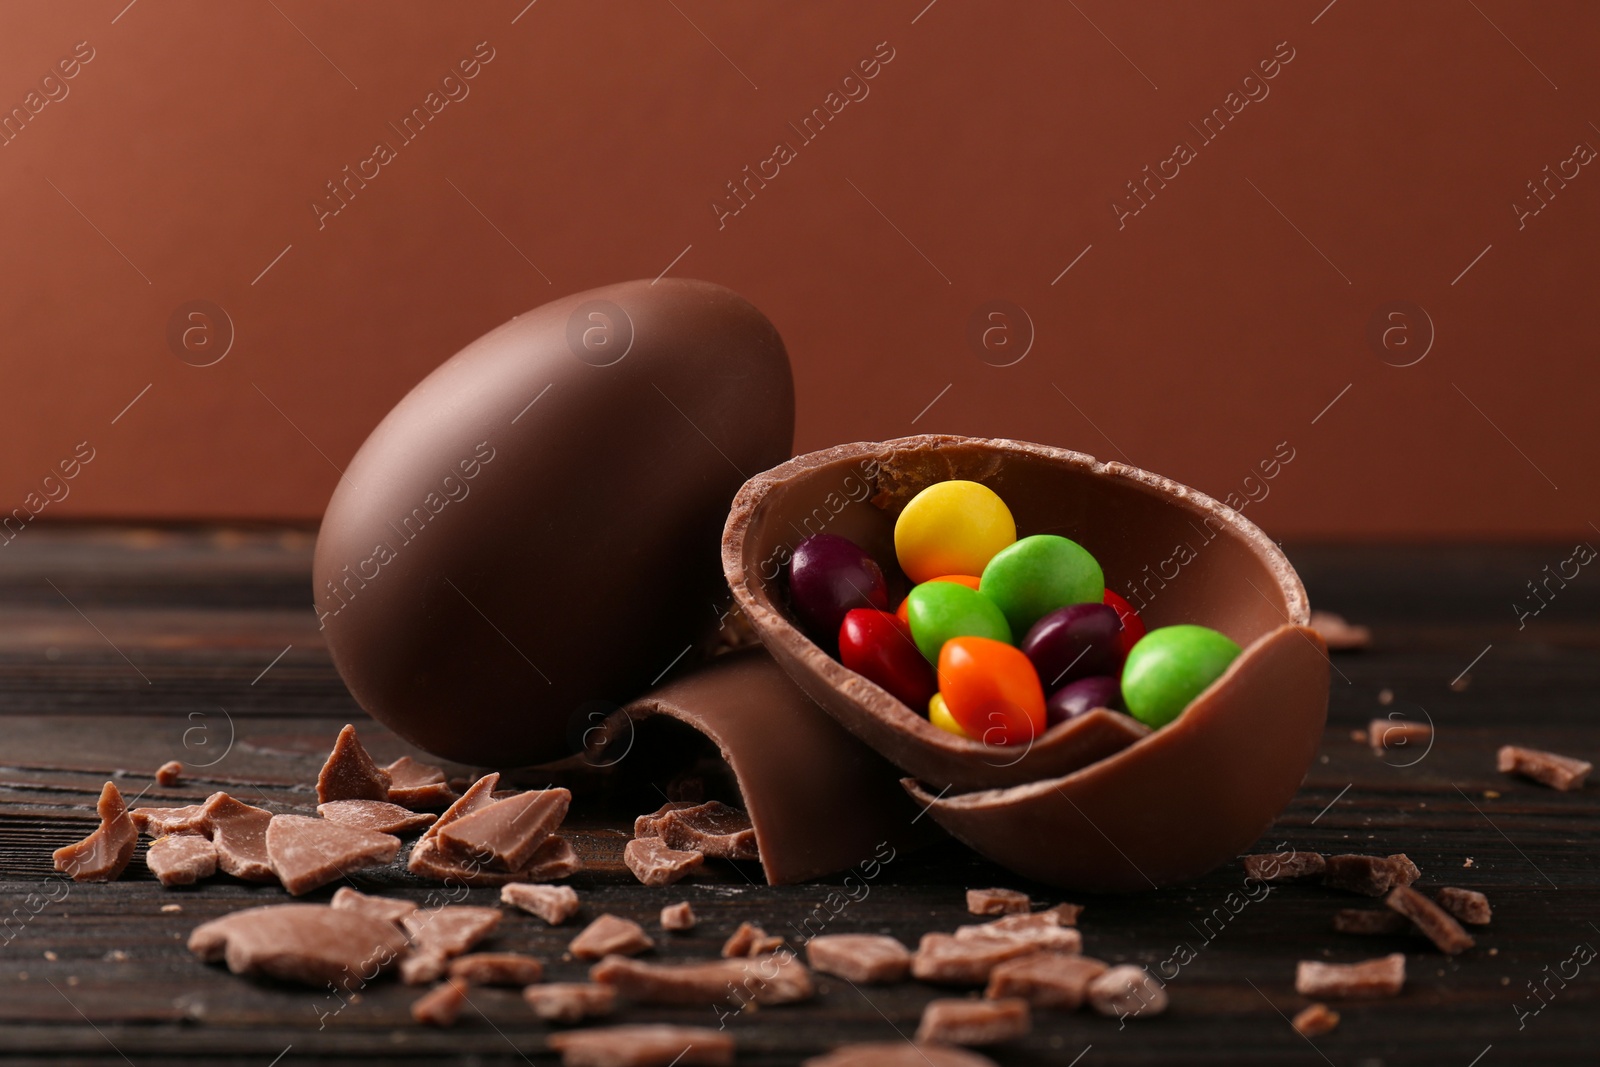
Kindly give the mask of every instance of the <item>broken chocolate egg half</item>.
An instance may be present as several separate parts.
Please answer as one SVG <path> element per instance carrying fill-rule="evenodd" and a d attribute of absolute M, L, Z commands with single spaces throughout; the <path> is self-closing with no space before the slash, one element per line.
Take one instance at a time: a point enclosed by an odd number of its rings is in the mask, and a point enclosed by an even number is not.
<path fill-rule="evenodd" d="M 723 567 L 736 602 L 774 659 L 808 696 L 857 736 L 911 776 L 903 785 L 940 825 L 972 848 L 1018 873 L 1051 884 L 1086 890 L 1143 890 L 1197 876 L 1238 854 L 1263 832 L 1293 796 L 1318 749 L 1326 715 L 1330 666 L 1322 639 L 1309 628 L 1309 603 L 1298 577 L 1276 544 L 1242 515 L 1194 489 L 1139 469 L 1068 450 L 1012 440 L 926 435 L 876 443 L 847 444 L 801 456 L 748 480 L 736 498 L 723 534 Z M 1100 708 L 1053 726 L 1029 745 L 991 746 L 944 732 L 877 685 L 846 668 L 802 632 L 786 604 L 786 563 L 798 542 L 821 531 L 848 537 L 874 556 L 890 581 L 892 600 L 910 586 L 896 564 L 892 531 L 900 510 L 924 487 L 950 478 L 981 482 L 999 494 L 1014 515 L 1019 535 L 1058 534 L 1082 544 L 1102 564 L 1108 588 L 1130 599 L 1149 628 L 1192 622 L 1220 630 L 1245 650 L 1172 724 L 1154 732 L 1121 713 Z"/>

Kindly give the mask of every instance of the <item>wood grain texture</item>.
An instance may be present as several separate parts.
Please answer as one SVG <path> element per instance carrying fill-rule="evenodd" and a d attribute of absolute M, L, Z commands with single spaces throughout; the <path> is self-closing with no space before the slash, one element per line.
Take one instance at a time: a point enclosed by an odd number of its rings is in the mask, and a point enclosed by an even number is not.
<path fill-rule="evenodd" d="M 620 863 L 633 813 L 580 799 L 569 822 L 588 868 L 574 879 L 587 918 L 609 910 L 654 927 L 662 904 L 688 898 L 702 921 L 692 934 L 660 937 L 660 958 L 709 958 L 742 920 L 800 942 L 822 913 L 828 932 L 891 933 L 905 942 L 966 922 L 963 889 L 998 884 L 1088 905 L 1080 921 L 1087 954 L 1172 971 L 1169 1014 L 1119 1027 L 1115 1019 L 1038 1012 L 1031 1036 L 989 1054 L 1009 1064 L 1230 1064 L 1589 1063 L 1600 971 L 1562 967 L 1579 944 L 1600 945 L 1595 788 L 1564 795 L 1495 772 L 1494 750 L 1508 741 L 1595 759 L 1594 696 L 1600 685 L 1600 579 L 1580 575 L 1520 631 L 1510 602 L 1566 551 L 1551 545 L 1502 548 L 1304 548 L 1290 551 L 1316 604 L 1374 628 L 1372 650 L 1335 655 L 1330 728 L 1302 791 L 1258 847 L 1409 854 L 1424 872 L 1418 888 L 1458 885 L 1485 891 L 1496 909 L 1476 948 L 1452 960 L 1417 938 L 1363 938 L 1331 931 L 1334 910 L 1367 902 L 1316 888 L 1285 887 L 1245 904 L 1243 869 L 1232 863 L 1185 887 L 1125 897 L 1075 897 L 1017 880 L 951 842 L 893 860 L 864 890 L 840 877 L 779 889 L 757 884 L 755 872 L 718 864 L 690 883 L 659 890 L 638 885 Z M 0 554 L 0 1062 L 8 1064 L 298 1064 L 547 1064 L 546 1034 L 514 991 L 479 989 L 456 1029 L 439 1033 L 411 1024 L 406 1008 L 419 991 L 385 982 L 344 1006 L 333 995 L 242 980 L 192 959 L 183 943 L 195 924 L 238 908 L 287 899 L 280 891 L 219 879 L 189 890 L 162 890 L 138 857 L 119 883 L 73 886 L 51 872 L 50 850 L 90 830 L 95 793 L 108 778 L 141 803 L 189 804 L 220 788 L 276 810 L 315 813 L 311 781 L 340 724 L 353 720 L 380 760 L 410 751 L 353 707 L 321 646 L 309 605 L 309 538 L 304 532 L 34 528 Z M 861 989 L 821 976 L 816 1001 L 730 1018 L 742 1064 L 793 1064 L 843 1041 L 909 1036 L 934 989 L 917 983 Z M 1297 959 L 1350 960 L 1406 951 L 1408 987 L 1395 1001 L 1340 1004 L 1340 1028 L 1309 1043 L 1286 1022 L 1305 1002 L 1291 988 Z M 585 968 L 561 957 L 577 925 L 553 930 L 529 916 L 511 913 L 488 948 L 528 952 L 546 961 L 548 980 L 572 980 Z M 1375 755 L 1349 733 L 1390 710 L 1433 719 L 1437 739 L 1428 754 Z M 434 888 L 397 868 L 352 876 L 357 888 L 425 900 Z M 713 1008 L 628 1008 L 619 1019 L 717 1026 Z M 174 757 L 190 768 L 178 787 L 155 786 L 154 769 Z M 859 896 L 831 914 L 829 893 Z M 471 903 L 494 904 L 494 890 L 473 890 Z M 1489 645 L 1463 684 L 1449 685 Z"/>

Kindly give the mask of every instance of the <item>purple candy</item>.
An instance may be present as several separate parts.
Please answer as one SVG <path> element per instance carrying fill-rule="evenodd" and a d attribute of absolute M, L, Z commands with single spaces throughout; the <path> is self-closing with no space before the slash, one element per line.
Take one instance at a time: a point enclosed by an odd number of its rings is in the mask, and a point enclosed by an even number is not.
<path fill-rule="evenodd" d="M 1046 615 L 1033 625 L 1019 647 L 1033 663 L 1046 693 L 1052 692 L 1069 682 L 1084 677 L 1119 674 L 1123 659 L 1120 646 L 1121 624 L 1115 609 L 1100 603 L 1080 603 L 1065 606 Z"/>
<path fill-rule="evenodd" d="M 1046 713 L 1047 723 L 1052 726 L 1079 716 L 1095 708 L 1122 709 L 1120 684 L 1115 676 L 1092 676 L 1079 679 L 1064 686 L 1051 695 L 1046 702 Z"/>
<path fill-rule="evenodd" d="M 807 538 L 795 549 L 789 564 L 789 589 L 791 605 L 813 641 L 830 649 L 836 644 L 841 623 L 847 612 L 856 608 L 888 609 L 888 596 L 885 578 L 877 562 L 854 542 L 837 535 L 817 534 Z"/>

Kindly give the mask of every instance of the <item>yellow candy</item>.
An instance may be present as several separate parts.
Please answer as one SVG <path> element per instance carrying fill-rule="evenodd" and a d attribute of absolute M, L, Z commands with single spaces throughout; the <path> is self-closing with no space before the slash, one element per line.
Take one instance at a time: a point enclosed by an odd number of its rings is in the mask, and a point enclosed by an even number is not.
<path fill-rule="evenodd" d="M 993 556 L 1016 540 L 1016 526 L 1008 507 L 994 491 L 981 484 L 961 479 L 932 484 L 913 497 L 899 517 L 894 530 L 895 549 L 901 569 L 915 584 L 946 575 L 979 575 Z"/>
<path fill-rule="evenodd" d="M 950 712 L 941 694 L 936 692 L 930 700 L 929 709 L 929 719 L 932 724 L 950 733 L 963 738 L 969 737 Z"/>

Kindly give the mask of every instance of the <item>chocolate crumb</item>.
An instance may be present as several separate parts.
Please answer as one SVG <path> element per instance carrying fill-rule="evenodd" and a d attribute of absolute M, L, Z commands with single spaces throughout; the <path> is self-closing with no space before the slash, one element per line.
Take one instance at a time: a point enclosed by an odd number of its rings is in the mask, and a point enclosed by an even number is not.
<path fill-rule="evenodd" d="M 1503 773 L 1516 773 L 1559 791 L 1581 789 L 1592 766 L 1589 762 L 1545 751 L 1507 745 L 1499 749 L 1497 756 L 1497 769 Z"/>
<path fill-rule="evenodd" d="M 1394 886 L 1398 871 L 1396 865 L 1386 857 L 1358 855 L 1338 855 L 1327 857 L 1322 881 L 1325 886 L 1367 896 L 1382 896 Z"/>
<path fill-rule="evenodd" d="M 999 888 L 967 889 L 966 894 L 966 905 L 969 913 L 975 915 L 998 915 L 1028 913 L 1031 909 L 1031 901 L 1027 894 L 1012 890 Z"/>
<path fill-rule="evenodd" d="M 576 891 L 569 886 L 513 882 L 500 887 L 500 901 L 540 918 L 550 925 L 554 926 L 563 924 L 579 910 L 580 903 Z"/>
<path fill-rule="evenodd" d="M 454 1024 L 466 1002 L 466 983 L 455 978 L 449 978 L 412 1003 L 410 1013 L 415 1022 L 440 1027 L 448 1027 Z"/>
<path fill-rule="evenodd" d="M 782 938 L 770 938 L 765 930 L 748 922 L 743 922 L 724 943 L 720 954 L 725 958 L 746 957 L 771 952 L 782 946 Z"/>
<path fill-rule="evenodd" d="M 707 1003 L 727 1003 L 740 1008 L 749 1003 L 772 1005 L 812 999 L 816 992 L 808 969 L 793 953 L 785 951 L 762 957 L 711 960 L 677 964 L 654 964 L 613 955 L 590 968 L 591 980 L 613 986 L 633 1001 L 646 1004 L 703 1005 Z"/>
<path fill-rule="evenodd" d="M 634 955 L 653 948 L 654 942 L 637 922 L 606 913 L 596 919 L 570 942 L 569 950 L 576 959 L 592 960 L 611 955 Z"/>
<path fill-rule="evenodd" d="M 147 866 L 163 886 L 188 885 L 213 875 L 217 868 L 217 849 L 210 839 L 196 834 L 176 834 L 157 838 L 147 849 L 145 860 Z"/>
<path fill-rule="evenodd" d="M 1338 651 L 1358 650 L 1371 647 L 1371 629 L 1362 625 L 1352 625 L 1339 614 L 1320 610 L 1314 610 L 1310 613 L 1309 626 L 1319 634 L 1329 650 Z"/>
<path fill-rule="evenodd" d="M 388 800 L 389 777 L 386 771 L 376 765 L 359 740 L 353 725 L 346 724 L 341 730 L 333 748 L 319 774 L 316 785 L 319 804 L 334 800 L 356 799 Z"/>
<path fill-rule="evenodd" d="M 696 926 L 697 920 L 689 901 L 682 901 L 662 908 L 660 916 L 660 924 L 663 930 L 674 932 L 688 931 Z"/>
<path fill-rule="evenodd" d="M 627 842 L 624 849 L 624 863 L 641 883 L 650 886 L 660 886 L 673 884 L 702 867 L 705 857 L 701 852 L 673 849 L 658 837 L 637 837 Z"/>
<path fill-rule="evenodd" d="M 978 1000 L 945 998 L 932 1000 L 925 1006 L 915 1038 L 917 1042 L 940 1043 L 964 1045 L 986 1045 L 1006 1041 L 1026 1035 L 1032 1026 L 1029 1004 L 1022 999 Z"/>
<path fill-rule="evenodd" d="M 184 769 L 182 762 L 173 760 L 165 763 L 159 767 L 155 773 L 155 779 L 157 784 L 163 787 L 169 787 L 176 786 L 181 780 Z"/>
<path fill-rule="evenodd" d="M 134 855 L 139 835 L 120 792 L 114 783 L 107 781 L 103 787 L 95 808 L 101 823 L 87 838 L 54 850 L 53 857 L 55 871 L 67 873 L 74 881 L 109 881 L 119 878 Z"/>
<path fill-rule="evenodd" d="M 1338 998 L 1343 997 L 1390 996 L 1400 993 L 1405 981 L 1405 957 L 1401 952 L 1350 964 L 1335 964 L 1316 961 L 1300 961 L 1297 966 L 1295 989 L 1301 996 Z"/>
<path fill-rule="evenodd" d="M 1373 751 L 1380 753 L 1387 749 L 1412 747 L 1425 748 L 1432 738 L 1433 732 L 1431 724 L 1393 718 L 1376 718 L 1371 720 L 1368 734 Z"/>
<path fill-rule="evenodd" d="M 1295 1015 L 1291 1024 L 1302 1036 L 1313 1037 L 1330 1032 L 1339 1024 L 1341 1014 L 1328 1008 L 1325 1004 L 1318 1002 L 1308 1006 Z"/>
<path fill-rule="evenodd" d="M 1321 853 L 1306 851 L 1292 851 L 1285 853 L 1261 854 L 1243 856 L 1243 863 L 1247 876 L 1269 883 L 1283 882 L 1323 875 L 1328 860 Z"/>
<path fill-rule="evenodd" d="M 1078 918 L 1084 910 L 1084 905 L 1064 902 L 1044 910 L 1041 914 L 1048 915 L 1054 915 L 1059 925 L 1064 926 L 1076 926 Z"/>
<path fill-rule="evenodd" d="M 1474 946 L 1474 940 L 1449 913 L 1438 904 L 1407 886 L 1397 886 L 1385 897 L 1387 906 L 1409 919 L 1446 954 L 1455 955 Z"/>
<path fill-rule="evenodd" d="M 1409 921 L 1396 912 L 1386 909 L 1341 909 L 1334 914 L 1333 927 L 1337 932 L 1361 935 L 1395 935 L 1403 933 L 1410 929 Z"/>
<path fill-rule="evenodd" d="M 815 936 L 806 943 L 807 959 L 812 969 L 820 973 L 841 977 L 855 984 L 890 984 L 904 981 L 910 969 L 911 953 L 902 943 L 890 936 L 857 934 L 836 934 Z"/>
<path fill-rule="evenodd" d="M 1100 1014 L 1124 1019 L 1147 1014 L 1152 1016 L 1163 1013 L 1168 1005 L 1168 998 L 1163 984 L 1143 967 L 1125 964 L 1110 968 L 1090 981 L 1086 990 L 1086 996 L 1091 1006 Z"/>
<path fill-rule="evenodd" d="M 178 913 L 182 911 L 182 905 L 177 903 L 168 903 L 161 906 L 159 910 L 163 913 Z"/>
<path fill-rule="evenodd" d="M 611 986 L 594 983 L 550 983 L 526 986 L 522 996 L 539 1019 L 551 1022 L 575 1023 L 587 1018 L 610 1014 L 615 1010 L 616 992 Z"/>
<path fill-rule="evenodd" d="M 543 965 L 538 959 L 519 953 L 473 953 L 460 956 L 450 962 L 448 972 L 451 977 L 461 979 L 470 985 L 515 986 L 520 987 L 540 982 L 543 976 Z"/>
<path fill-rule="evenodd" d="M 556 1034 L 547 1039 L 550 1048 L 561 1053 L 564 1067 L 723 1067 L 734 1062 L 734 1042 L 731 1035 L 711 1029 L 660 1024 L 645 1024 L 589 1029 Z"/>
<path fill-rule="evenodd" d="M 1486 925 L 1490 923 L 1492 912 L 1486 896 L 1480 892 L 1454 887 L 1443 887 L 1435 895 L 1437 902 L 1461 922 L 1476 925 Z"/>

